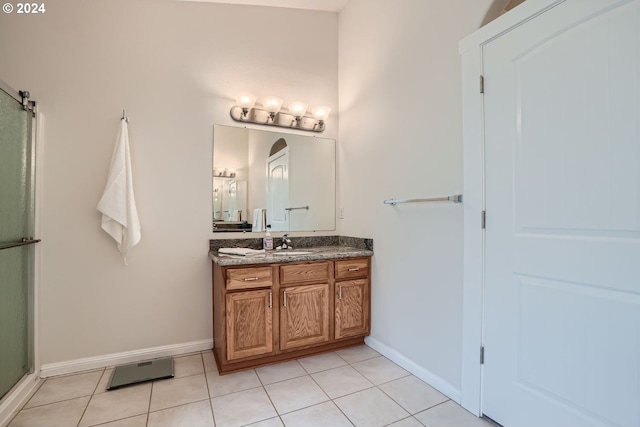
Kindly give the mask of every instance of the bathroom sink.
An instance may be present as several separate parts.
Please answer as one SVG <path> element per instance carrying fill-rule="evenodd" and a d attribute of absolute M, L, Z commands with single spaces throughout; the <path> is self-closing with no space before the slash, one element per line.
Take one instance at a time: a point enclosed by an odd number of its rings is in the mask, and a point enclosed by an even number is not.
<path fill-rule="evenodd" d="M 282 251 L 274 251 L 272 254 L 276 256 L 288 256 L 305 255 L 312 254 L 315 252 L 309 251 L 302 251 L 294 250 L 292 251 L 288 250 L 284 250 Z"/>

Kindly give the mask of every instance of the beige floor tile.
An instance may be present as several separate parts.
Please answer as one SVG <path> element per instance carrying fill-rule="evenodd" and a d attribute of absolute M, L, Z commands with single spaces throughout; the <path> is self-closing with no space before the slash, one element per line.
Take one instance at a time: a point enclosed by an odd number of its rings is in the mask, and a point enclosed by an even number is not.
<path fill-rule="evenodd" d="M 214 423 L 210 400 L 207 400 L 180 406 L 149 413 L 149 417 L 147 427 L 214 427 Z"/>
<path fill-rule="evenodd" d="M 151 397 L 150 412 L 204 400 L 209 398 L 205 376 L 204 374 L 185 377 L 154 381 Z"/>
<path fill-rule="evenodd" d="M 359 372 L 375 385 L 378 385 L 397 379 L 410 375 L 411 374 L 383 356 L 355 363 L 352 366 Z"/>
<path fill-rule="evenodd" d="M 414 415 L 421 423 L 428 427 L 437 427 L 441 426 L 454 427 L 492 427 L 495 425 L 487 420 L 477 417 L 464 409 L 453 401 L 449 401 Z"/>
<path fill-rule="evenodd" d="M 138 384 L 140 385 L 131 386 L 95 395 L 91 399 L 85 413 L 80 421 L 79 427 L 87 427 L 127 418 L 147 413 L 148 411 L 151 392 L 151 383 Z"/>
<path fill-rule="evenodd" d="M 365 345 L 358 345 L 360 346 L 351 347 L 344 349 L 336 351 L 336 354 L 348 363 L 350 364 L 374 358 L 381 356 L 378 352 Z"/>
<path fill-rule="evenodd" d="M 217 367 L 214 356 L 213 351 L 206 351 L 201 353 L 203 359 L 205 370 L 205 372 L 217 371 Z"/>
<path fill-rule="evenodd" d="M 236 427 L 243 426 L 272 418 L 278 415 L 263 387 L 252 389 L 239 392 L 218 397 L 211 399 L 216 427 Z"/>
<path fill-rule="evenodd" d="M 246 427 L 284 427 L 284 425 L 278 416 L 267 420 L 262 421 L 252 424 L 251 424 Z"/>
<path fill-rule="evenodd" d="M 30 408 L 42 405 L 85 396 L 91 396 L 95 390 L 102 374 L 102 370 L 67 376 L 47 379 L 25 406 L 24 408 Z"/>
<path fill-rule="evenodd" d="M 418 420 L 413 417 L 409 417 L 389 425 L 389 427 L 425 427 Z"/>
<path fill-rule="evenodd" d="M 333 402 L 327 402 L 286 414 L 281 417 L 287 427 L 352 427 L 351 423 L 337 407 Z"/>
<path fill-rule="evenodd" d="M 332 352 L 330 353 L 325 353 L 313 356 L 298 359 L 299 362 L 303 367 L 309 374 L 318 372 L 346 365 L 346 362 L 336 354 Z"/>
<path fill-rule="evenodd" d="M 410 413 L 415 414 L 449 400 L 446 396 L 442 394 L 416 377 L 412 375 L 380 385 L 379 388 L 388 395 Z"/>
<path fill-rule="evenodd" d="M 78 398 L 22 410 L 17 415 L 10 423 L 8 427 L 61 427 L 76 426 L 82 415 L 89 401 L 89 397 Z"/>
<path fill-rule="evenodd" d="M 390 398 L 377 388 L 372 388 L 339 398 L 334 401 L 336 404 L 356 427 L 381 427 L 400 420 L 410 415 Z"/>
<path fill-rule="evenodd" d="M 204 374 L 204 366 L 201 354 L 199 353 L 197 354 L 174 358 L 174 377 L 177 378 L 194 375 L 200 374 Z"/>
<path fill-rule="evenodd" d="M 137 416 L 128 418 L 97 425 L 96 427 L 147 427 L 147 414 Z"/>
<path fill-rule="evenodd" d="M 262 385 L 254 370 L 247 370 L 224 375 L 220 375 L 216 372 L 208 372 L 206 375 L 210 397 L 216 397 L 236 392 L 258 387 Z"/>
<path fill-rule="evenodd" d="M 115 368 L 107 368 L 102 375 L 102 376 L 94 393 L 95 394 L 105 393 L 107 391 L 106 389 L 111 379 L 113 372 Z"/>
<path fill-rule="evenodd" d="M 329 397 L 333 399 L 362 390 L 373 387 L 373 384 L 364 377 L 351 366 L 345 366 L 316 373 L 311 376 L 316 381 Z"/>
<path fill-rule="evenodd" d="M 319 386 L 309 376 L 305 376 L 268 385 L 265 388 L 275 407 L 280 415 L 310 406 L 330 400 Z"/>
<path fill-rule="evenodd" d="M 307 372 L 302 367 L 297 360 L 291 360 L 293 361 L 283 362 L 255 369 L 257 374 L 264 385 L 299 377 L 307 375 Z"/>

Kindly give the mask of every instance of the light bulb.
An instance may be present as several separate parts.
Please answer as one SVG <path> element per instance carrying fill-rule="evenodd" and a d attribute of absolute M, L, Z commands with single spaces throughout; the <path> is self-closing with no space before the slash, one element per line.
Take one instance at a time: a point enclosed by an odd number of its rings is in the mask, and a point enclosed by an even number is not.
<path fill-rule="evenodd" d="M 263 109 L 269 113 L 270 113 L 274 114 L 279 112 L 281 108 L 283 101 L 280 97 L 271 96 L 266 98 L 265 98 L 262 104 L 263 104 Z"/>
<path fill-rule="evenodd" d="M 244 110 L 245 109 L 251 109 L 254 105 L 257 97 L 250 93 L 246 92 L 242 92 L 236 96 L 236 105 Z"/>
<path fill-rule="evenodd" d="M 311 111 L 314 118 L 320 122 L 324 122 L 328 117 L 329 114 L 331 110 L 329 107 L 325 106 L 314 106 Z"/>
<path fill-rule="evenodd" d="M 304 115 L 307 109 L 307 104 L 299 101 L 297 101 L 290 104 L 289 103 L 288 109 L 292 115 L 296 117 L 300 117 Z"/>

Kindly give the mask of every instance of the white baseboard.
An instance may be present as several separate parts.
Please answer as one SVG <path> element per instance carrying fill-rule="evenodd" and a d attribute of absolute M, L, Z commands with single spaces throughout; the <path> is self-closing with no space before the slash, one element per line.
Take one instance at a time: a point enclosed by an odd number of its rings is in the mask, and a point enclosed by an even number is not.
<path fill-rule="evenodd" d="M 25 376 L 0 402 L 0 426 L 4 427 L 8 424 L 16 413 L 37 390 L 41 382 L 37 374 L 36 373 Z"/>
<path fill-rule="evenodd" d="M 420 366 L 397 351 L 391 348 L 370 336 L 365 338 L 365 343 L 370 347 L 411 373 L 454 401 L 459 404 L 461 400 L 461 391 L 445 380 Z"/>
<path fill-rule="evenodd" d="M 40 371 L 40 377 L 43 378 L 85 371 L 141 361 L 151 359 L 178 355 L 208 350 L 213 348 L 213 339 L 156 347 L 106 355 L 94 357 L 78 359 L 68 361 L 42 365 Z"/>

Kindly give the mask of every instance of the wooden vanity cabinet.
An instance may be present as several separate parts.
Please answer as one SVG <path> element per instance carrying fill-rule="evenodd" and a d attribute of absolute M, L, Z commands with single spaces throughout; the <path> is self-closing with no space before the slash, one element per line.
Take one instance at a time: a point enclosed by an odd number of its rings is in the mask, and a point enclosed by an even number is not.
<path fill-rule="evenodd" d="M 281 304 L 280 309 L 280 349 L 285 350 L 330 342 L 330 261 L 287 265 L 280 265 Z"/>
<path fill-rule="evenodd" d="M 225 281 L 225 316 L 226 358 L 231 361 L 248 357 L 265 355 L 273 352 L 273 268 L 268 266 L 237 268 L 226 270 Z"/>
<path fill-rule="evenodd" d="M 220 374 L 362 343 L 370 328 L 370 257 L 349 259 L 233 266 L 223 266 L 213 263 L 213 311 L 214 353 Z"/>
<path fill-rule="evenodd" d="M 335 340 L 347 337 L 366 335 L 370 330 L 370 308 L 369 263 L 368 259 L 335 261 Z"/>
<path fill-rule="evenodd" d="M 226 295 L 226 326 L 227 348 L 227 360 L 233 360 L 253 356 L 269 354 L 273 352 L 273 324 L 272 293 L 270 289 L 238 292 L 231 292 Z"/>

